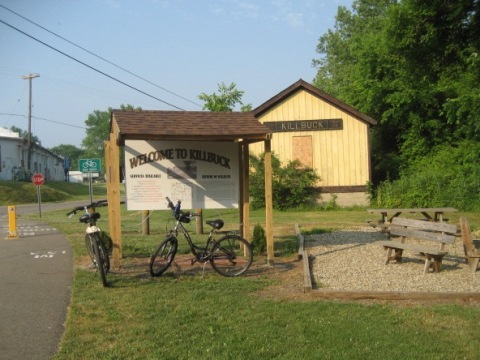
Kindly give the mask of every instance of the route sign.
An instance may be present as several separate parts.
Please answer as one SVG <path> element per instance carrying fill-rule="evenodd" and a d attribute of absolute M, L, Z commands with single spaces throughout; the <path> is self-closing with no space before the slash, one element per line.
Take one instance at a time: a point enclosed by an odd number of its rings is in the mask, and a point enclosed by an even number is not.
<path fill-rule="evenodd" d="M 93 159 L 80 159 L 79 162 L 79 170 L 82 172 L 100 172 L 101 166 L 101 164 L 100 159 L 96 158 L 91 158 Z"/>
<path fill-rule="evenodd" d="M 39 186 L 44 184 L 44 177 L 41 173 L 37 173 L 33 175 L 32 180 L 33 184 Z"/>

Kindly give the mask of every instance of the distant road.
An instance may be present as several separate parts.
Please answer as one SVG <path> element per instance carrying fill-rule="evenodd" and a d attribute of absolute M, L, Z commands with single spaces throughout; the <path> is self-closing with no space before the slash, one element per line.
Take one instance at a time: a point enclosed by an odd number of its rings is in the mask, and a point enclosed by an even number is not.
<path fill-rule="evenodd" d="M 66 210 L 89 203 L 91 201 L 87 200 L 70 201 L 64 202 L 51 202 L 41 203 L 41 209 L 42 213 L 45 211 L 50 211 L 66 209 Z M 37 202 L 33 204 L 25 204 L 21 205 L 9 204 L 0 206 L 0 217 L 7 216 L 8 210 L 7 205 L 15 205 L 17 215 L 39 214 L 39 206 Z M 96 200 L 101 200 L 99 199 L 93 199 Z"/>

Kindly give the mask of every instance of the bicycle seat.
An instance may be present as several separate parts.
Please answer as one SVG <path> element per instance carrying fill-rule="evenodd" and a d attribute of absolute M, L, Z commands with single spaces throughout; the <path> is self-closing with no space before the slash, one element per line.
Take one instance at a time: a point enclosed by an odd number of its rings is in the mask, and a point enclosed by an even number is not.
<path fill-rule="evenodd" d="M 214 229 L 219 230 L 224 226 L 224 221 L 220 219 L 218 219 L 214 220 L 206 221 L 206 225 L 207 224 L 213 227 Z"/>
<path fill-rule="evenodd" d="M 99 219 L 100 218 L 100 214 L 96 212 L 95 213 L 87 214 L 82 215 L 79 220 L 82 223 L 88 223 L 92 220 L 95 221 Z"/>

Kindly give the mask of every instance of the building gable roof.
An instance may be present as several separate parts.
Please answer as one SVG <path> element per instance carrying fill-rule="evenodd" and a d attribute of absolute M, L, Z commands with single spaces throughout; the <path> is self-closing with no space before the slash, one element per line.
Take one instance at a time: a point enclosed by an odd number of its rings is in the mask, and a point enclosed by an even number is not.
<path fill-rule="evenodd" d="M 358 119 L 371 125 L 376 125 L 377 121 L 354 108 L 348 105 L 310 84 L 301 79 L 296 82 L 258 107 L 252 111 L 258 119 L 259 117 L 267 111 L 273 108 L 290 96 L 299 91 L 305 91 L 346 113 Z"/>
<path fill-rule="evenodd" d="M 157 111 L 147 110 L 133 111 L 113 110 L 111 115 L 110 132 L 117 133 L 117 144 L 123 144 L 126 139 L 149 140 L 184 140 L 207 141 L 235 141 L 248 143 L 262 141 L 270 138 L 272 132 L 267 127 L 259 122 L 252 112 L 219 112 L 197 111 Z"/>
<path fill-rule="evenodd" d="M 13 131 L 6 128 L 0 127 L 0 137 L 15 138 L 20 138 L 20 137 L 19 133 Z"/>

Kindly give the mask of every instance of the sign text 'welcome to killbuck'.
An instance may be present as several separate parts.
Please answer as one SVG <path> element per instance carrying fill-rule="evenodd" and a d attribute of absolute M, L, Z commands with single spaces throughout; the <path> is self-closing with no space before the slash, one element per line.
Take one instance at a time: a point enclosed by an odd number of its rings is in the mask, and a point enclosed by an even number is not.
<path fill-rule="evenodd" d="M 182 208 L 227 208 L 238 207 L 239 182 L 238 163 L 238 144 L 221 142 L 150 141 L 140 140 L 127 140 L 125 146 L 126 191 L 127 205 L 128 210 L 162 210 L 166 209 L 165 197 L 169 197 L 175 204 L 177 200 L 182 200 Z"/>

